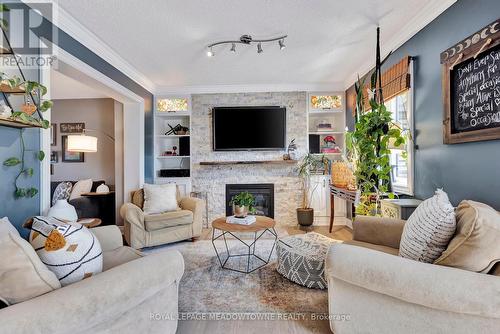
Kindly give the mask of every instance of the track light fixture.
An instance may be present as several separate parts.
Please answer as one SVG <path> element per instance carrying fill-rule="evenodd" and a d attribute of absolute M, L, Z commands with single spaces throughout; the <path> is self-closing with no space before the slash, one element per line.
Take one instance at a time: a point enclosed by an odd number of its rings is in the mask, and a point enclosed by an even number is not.
<path fill-rule="evenodd" d="M 226 44 L 231 44 L 230 51 L 236 53 L 236 44 L 250 45 L 253 43 L 257 43 L 257 53 L 263 53 L 262 43 L 268 43 L 278 41 L 278 43 L 280 50 L 285 50 L 285 45 L 284 41 L 287 37 L 287 35 L 280 36 L 275 38 L 267 39 L 254 39 L 249 35 L 243 35 L 237 40 L 233 40 L 216 42 L 211 44 L 206 47 L 208 48 L 207 55 L 209 57 L 213 57 L 215 54 L 213 50 L 213 47 Z"/>

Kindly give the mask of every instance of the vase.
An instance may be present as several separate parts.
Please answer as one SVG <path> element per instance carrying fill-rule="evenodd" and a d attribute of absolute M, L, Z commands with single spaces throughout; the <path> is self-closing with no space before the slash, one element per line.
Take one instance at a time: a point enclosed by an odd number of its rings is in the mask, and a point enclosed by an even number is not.
<path fill-rule="evenodd" d="M 248 206 L 245 206 L 233 205 L 233 214 L 235 217 L 242 218 L 246 217 L 248 214 L 249 210 Z"/>
<path fill-rule="evenodd" d="M 48 214 L 49 217 L 53 217 L 62 220 L 66 221 L 75 222 L 78 220 L 78 215 L 77 217 L 76 209 L 65 200 L 61 199 L 62 200 L 57 200 L 55 204 L 49 209 Z"/>
<path fill-rule="evenodd" d="M 313 208 L 297 208 L 297 218 L 299 225 L 304 226 L 310 226 L 313 224 L 314 218 L 314 212 Z"/>

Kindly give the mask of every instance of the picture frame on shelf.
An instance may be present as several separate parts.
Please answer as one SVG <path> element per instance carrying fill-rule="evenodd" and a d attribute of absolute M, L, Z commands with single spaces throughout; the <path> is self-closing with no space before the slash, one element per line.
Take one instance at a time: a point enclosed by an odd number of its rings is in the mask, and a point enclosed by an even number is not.
<path fill-rule="evenodd" d="M 67 135 L 63 135 L 62 137 L 61 135 L 62 143 L 62 162 L 68 162 L 72 163 L 85 162 L 84 156 L 84 152 L 69 152 L 67 149 L 67 141 L 68 137 Z"/>

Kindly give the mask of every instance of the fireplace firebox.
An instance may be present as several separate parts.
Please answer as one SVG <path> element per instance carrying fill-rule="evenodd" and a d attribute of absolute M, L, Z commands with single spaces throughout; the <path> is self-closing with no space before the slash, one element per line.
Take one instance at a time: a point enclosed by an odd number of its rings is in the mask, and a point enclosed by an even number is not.
<path fill-rule="evenodd" d="M 245 191 L 250 193 L 254 195 L 256 203 L 255 207 L 256 211 L 256 215 L 260 215 L 269 217 L 274 219 L 274 184 L 226 184 L 226 215 L 228 216 L 232 215 L 232 206 L 229 204 L 233 196 Z"/>

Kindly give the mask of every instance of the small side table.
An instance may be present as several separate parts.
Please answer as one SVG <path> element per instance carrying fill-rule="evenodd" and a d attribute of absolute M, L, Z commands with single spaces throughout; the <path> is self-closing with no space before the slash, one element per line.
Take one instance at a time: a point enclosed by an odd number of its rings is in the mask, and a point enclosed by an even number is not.
<path fill-rule="evenodd" d="M 256 222 L 250 225 L 243 225 L 228 223 L 226 221 L 226 217 L 218 218 L 212 222 L 212 243 L 219 262 L 222 268 L 225 269 L 247 274 L 259 269 L 268 264 L 275 246 L 277 238 L 277 234 L 274 228 L 276 222 L 271 218 L 263 216 L 256 216 Z M 255 253 L 256 243 L 266 232 L 270 233 L 273 236 L 274 242 L 270 252 L 268 256 L 263 255 L 264 259 Z M 226 238 L 226 234 L 233 237 L 247 248 L 248 248 L 248 251 L 243 253 L 231 253 Z M 228 266 L 227 262 L 231 258 L 238 258 L 243 257 L 246 261 L 246 265 L 244 269 Z M 227 255 L 225 259 L 222 258 L 214 242 L 219 238 L 223 239 L 225 246 L 225 251 Z M 253 233 L 254 235 L 253 239 L 246 241 L 237 236 L 236 233 Z M 257 263 L 261 263 L 256 266 L 251 266 L 249 261 L 253 258 L 258 260 Z M 216 230 L 220 230 L 220 234 L 216 237 Z"/>
<path fill-rule="evenodd" d="M 111 191 L 106 193 L 90 192 L 80 194 L 84 197 L 90 198 L 92 200 L 92 204 L 98 207 L 99 218 L 102 220 L 102 225 L 112 225 L 116 224 L 116 218 L 115 195 L 115 191 Z"/>
<path fill-rule="evenodd" d="M 383 199 L 381 202 L 381 212 L 383 217 L 400 219 L 407 220 L 416 208 L 422 201 L 422 200 L 411 198 L 407 199 Z"/>

